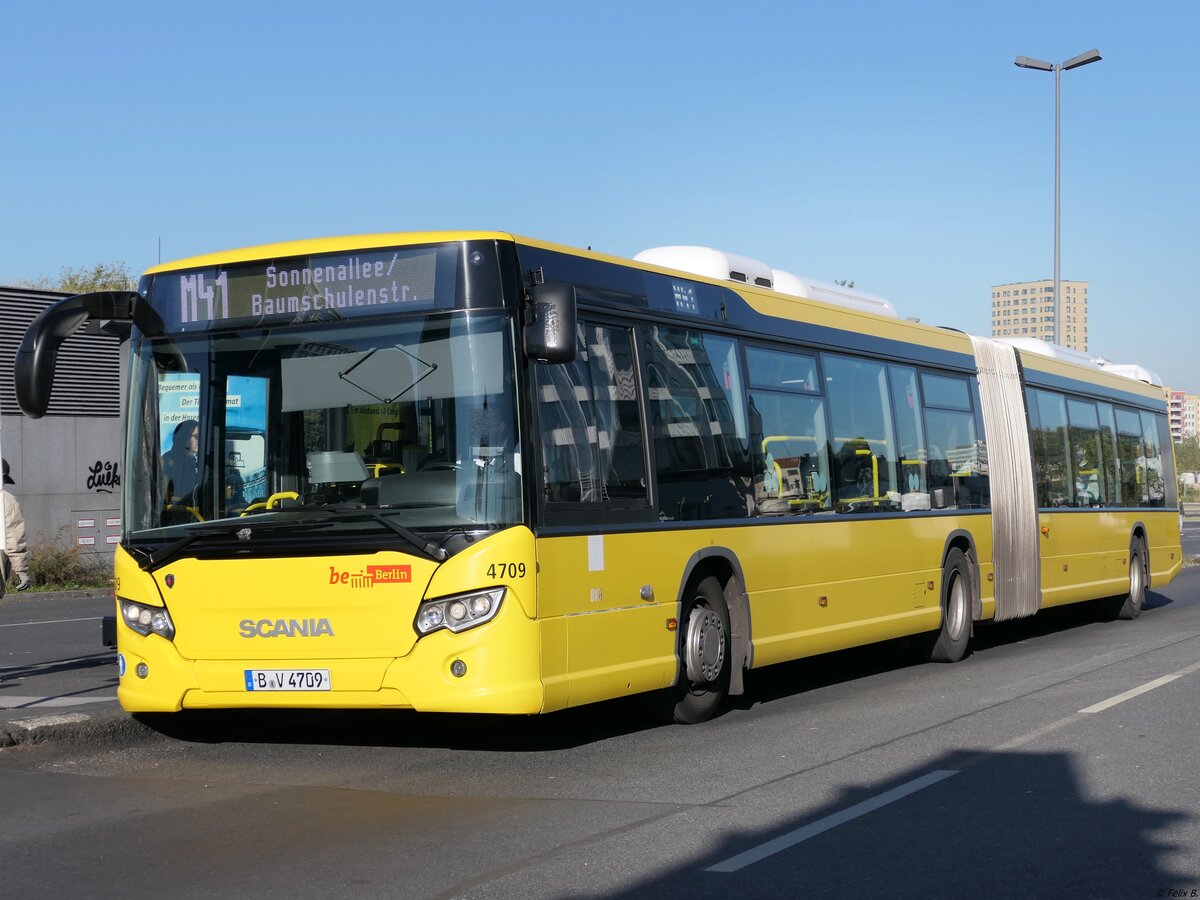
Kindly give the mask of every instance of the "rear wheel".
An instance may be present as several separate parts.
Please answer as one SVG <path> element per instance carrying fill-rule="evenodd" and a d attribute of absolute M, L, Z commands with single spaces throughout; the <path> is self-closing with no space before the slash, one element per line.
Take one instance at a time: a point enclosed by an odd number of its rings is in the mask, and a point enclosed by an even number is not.
<path fill-rule="evenodd" d="M 1144 605 L 1146 591 L 1149 580 L 1145 546 L 1140 539 L 1135 539 L 1131 545 L 1129 556 L 1129 593 L 1105 600 L 1103 608 L 1106 616 L 1109 620 L 1118 618 L 1128 620 L 1136 619 L 1140 614 Z"/>
<path fill-rule="evenodd" d="M 730 678 L 731 654 L 729 615 L 721 582 L 711 575 L 698 582 L 687 592 L 679 625 L 680 633 L 679 651 L 682 664 L 680 680 L 670 693 L 673 722 L 683 724 L 695 724 L 706 720 L 714 714 L 727 693 Z"/>
<path fill-rule="evenodd" d="M 947 555 L 943 570 L 942 607 L 943 614 L 942 625 L 929 652 L 929 659 L 938 662 L 957 662 L 965 656 L 969 643 L 973 602 L 973 587 L 967 555 L 959 548 L 952 548 Z"/>

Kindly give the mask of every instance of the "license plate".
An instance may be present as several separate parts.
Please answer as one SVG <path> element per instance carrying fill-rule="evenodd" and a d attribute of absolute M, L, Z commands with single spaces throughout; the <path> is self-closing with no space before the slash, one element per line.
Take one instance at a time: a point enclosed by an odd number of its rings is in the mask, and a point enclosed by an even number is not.
<path fill-rule="evenodd" d="M 247 691 L 326 691 L 331 690 L 329 669 L 284 669 L 282 670 L 245 670 L 245 685 Z"/>

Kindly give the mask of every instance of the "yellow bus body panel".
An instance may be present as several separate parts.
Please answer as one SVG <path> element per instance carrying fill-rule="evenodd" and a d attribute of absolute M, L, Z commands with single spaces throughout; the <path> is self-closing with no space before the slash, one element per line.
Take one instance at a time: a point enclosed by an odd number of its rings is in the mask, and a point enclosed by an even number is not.
<path fill-rule="evenodd" d="M 1178 512 L 1172 509 L 1158 510 L 1112 508 L 1104 510 L 1070 511 L 1042 511 L 1039 517 L 1041 558 L 1042 607 L 1049 607 L 1127 593 L 1129 586 L 1129 551 L 1134 528 L 1139 524 L 1144 526 L 1148 544 L 1151 586 L 1164 586 L 1181 571 L 1182 563 Z"/>
<path fill-rule="evenodd" d="M 547 652 L 547 707 L 571 706 L 674 684 L 678 672 L 677 632 L 667 626 L 680 615 L 680 597 L 689 562 L 702 547 L 719 548 L 742 567 L 749 604 L 754 667 L 936 629 L 941 624 L 941 570 L 947 534 L 959 528 L 971 535 L 979 558 L 986 615 L 992 610 L 990 521 L 987 515 L 841 519 L 825 517 L 712 529 L 683 529 L 538 538 L 539 614 L 554 642 Z"/>
<path fill-rule="evenodd" d="M 175 640 L 138 634 L 122 622 L 118 622 L 118 649 L 125 661 L 117 697 L 128 712 L 214 707 L 401 707 L 429 711 L 536 713 L 544 709 L 540 665 L 541 627 L 534 617 L 533 536 L 528 529 L 519 526 L 481 540 L 435 568 L 434 562 L 394 551 L 341 557 L 223 560 L 179 559 L 149 575 L 119 548 L 116 563 L 118 596 L 146 604 L 167 607 L 176 628 Z M 507 590 L 499 611 L 492 621 L 456 634 L 444 629 L 418 639 L 413 625 L 420 600 L 501 585 Z M 245 671 L 255 669 L 329 669 L 332 691 L 263 692 L 246 690 Z M 396 567 L 410 566 L 410 583 L 342 581 L 341 574 L 366 572 L 374 565 L 394 574 Z M 313 631 L 311 623 L 327 621 L 332 634 L 289 634 L 293 620 Z M 450 667 L 457 661 L 465 665 L 465 674 L 456 677 Z M 138 676 L 138 663 L 147 665 L 147 677 Z"/>
<path fill-rule="evenodd" d="M 934 630 L 941 626 L 941 571 L 947 535 L 960 529 L 972 538 L 978 558 L 991 560 L 989 517 L 976 515 L 813 520 L 771 529 L 743 529 L 741 553 L 749 584 L 754 667 L 838 650 L 867 643 Z"/>

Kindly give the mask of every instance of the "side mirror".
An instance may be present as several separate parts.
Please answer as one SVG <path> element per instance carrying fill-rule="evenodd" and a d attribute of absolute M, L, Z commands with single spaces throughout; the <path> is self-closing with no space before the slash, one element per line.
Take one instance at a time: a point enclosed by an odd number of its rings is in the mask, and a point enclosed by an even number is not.
<path fill-rule="evenodd" d="M 524 328 L 524 341 L 526 352 L 539 361 L 549 363 L 564 363 L 573 361 L 576 357 L 576 296 L 574 287 L 569 284 L 555 282 L 535 285 L 533 289 L 533 320 Z"/>
<path fill-rule="evenodd" d="M 131 308 L 140 295 L 127 291 L 103 291 L 64 298 L 41 312 L 27 329 L 14 361 L 14 383 L 18 404 L 25 415 L 31 418 L 41 418 L 49 405 L 58 351 L 63 341 L 88 319 L 128 321 L 132 318 Z"/>

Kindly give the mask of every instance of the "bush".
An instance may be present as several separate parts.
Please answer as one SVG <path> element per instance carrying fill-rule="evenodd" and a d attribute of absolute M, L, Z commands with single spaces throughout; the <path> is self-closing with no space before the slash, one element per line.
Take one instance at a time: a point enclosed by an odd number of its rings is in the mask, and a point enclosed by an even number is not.
<path fill-rule="evenodd" d="M 71 590 L 111 588 L 113 583 L 111 561 L 99 557 L 84 550 L 70 541 L 65 526 L 58 531 L 54 539 L 38 539 L 30 543 L 30 571 L 33 590 Z"/>

